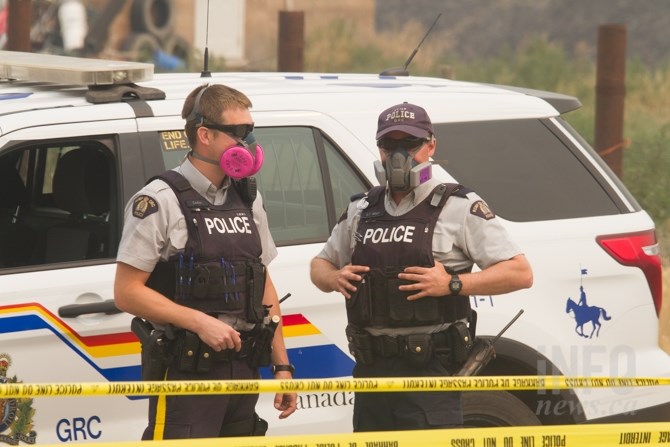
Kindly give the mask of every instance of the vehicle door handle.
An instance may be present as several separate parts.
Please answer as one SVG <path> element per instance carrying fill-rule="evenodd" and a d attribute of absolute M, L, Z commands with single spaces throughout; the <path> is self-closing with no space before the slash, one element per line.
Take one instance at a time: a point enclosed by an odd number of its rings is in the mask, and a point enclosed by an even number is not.
<path fill-rule="evenodd" d="M 123 312 L 116 307 L 113 299 L 109 299 L 101 302 L 78 304 L 74 304 L 63 306 L 58 309 L 58 315 L 63 318 L 73 318 L 84 314 L 103 313 L 110 315 Z"/>

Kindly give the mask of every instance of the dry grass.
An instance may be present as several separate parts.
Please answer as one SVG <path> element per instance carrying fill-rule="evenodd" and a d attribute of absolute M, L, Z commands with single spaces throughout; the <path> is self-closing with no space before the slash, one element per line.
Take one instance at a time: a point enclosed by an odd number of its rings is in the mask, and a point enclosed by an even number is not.
<path fill-rule="evenodd" d="M 663 274 L 663 303 L 660 315 L 659 343 L 663 350 L 669 354 L 670 354 L 670 268 L 665 268 Z"/>

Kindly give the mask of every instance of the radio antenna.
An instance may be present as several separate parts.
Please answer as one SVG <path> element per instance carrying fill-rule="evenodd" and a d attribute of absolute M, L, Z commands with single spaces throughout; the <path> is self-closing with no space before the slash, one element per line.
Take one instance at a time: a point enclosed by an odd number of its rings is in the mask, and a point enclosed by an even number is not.
<path fill-rule="evenodd" d="M 412 61 L 421 46 L 432 30 L 435 26 L 440 17 L 441 17 L 442 13 L 439 13 L 430 27 L 427 31 L 422 39 L 417 46 L 413 51 L 405 63 L 402 67 L 391 68 L 383 71 L 380 74 L 380 76 L 408 76 L 409 74 L 407 68 Z"/>
<path fill-rule="evenodd" d="M 210 11 L 209 10 L 210 2 L 211 1 L 207 0 L 206 30 L 205 45 L 204 53 L 203 70 L 201 73 L 201 77 L 211 77 L 211 72 L 209 71 L 208 64 L 209 60 L 208 51 L 209 24 Z"/>

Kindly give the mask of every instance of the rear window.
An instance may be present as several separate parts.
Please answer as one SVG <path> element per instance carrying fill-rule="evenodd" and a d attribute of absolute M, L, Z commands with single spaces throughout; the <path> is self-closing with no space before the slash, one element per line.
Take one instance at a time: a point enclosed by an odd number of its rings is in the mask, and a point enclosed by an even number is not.
<path fill-rule="evenodd" d="M 587 217 L 618 214 L 627 212 L 627 208 L 601 177 L 577 149 L 547 121 L 533 119 L 440 124 L 436 124 L 437 149 L 434 157 L 460 183 L 474 190 L 487 201 L 497 214 L 508 220 L 522 222 Z"/>

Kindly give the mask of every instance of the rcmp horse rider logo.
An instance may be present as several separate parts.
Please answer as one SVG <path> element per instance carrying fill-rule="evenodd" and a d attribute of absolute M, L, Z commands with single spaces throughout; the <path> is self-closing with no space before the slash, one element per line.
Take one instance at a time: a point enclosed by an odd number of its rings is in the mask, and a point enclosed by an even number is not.
<path fill-rule="evenodd" d="M 14 399 L 12 398 L 0 398 L 0 443 L 5 443 L 11 445 L 17 445 L 21 442 L 28 444 L 35 444 L 37 435 L 33 428 L 33 421 L 34 411 L 31 398 Z M 0 384 L 19 383 L 16 376 L 9 378 L 7 374 L 8 370 L 12 363 L 10 356 L 4 353 L 0 353 Z"/>
<path fill-rule="evenodd" d="M 604 308 L 596 306 L 589 306 L 587 303 L 586 291 L 580 283 L 580 298 L 577 303 L 569 297 L 566 303 L 566 313 L 572 313 L 576 323 L 575 332 L 580 336 L 586 338 L 592 338 L 594 334 L 598 337 L 601 326 L 600 318 L 606 321 L 612 320 Z M 589 322 L 591 325 L 591 332 L 588 334 L 585 333 L 584 328 Z M 587 274 L 587 270 L 582 268 L 581 273 L 582 277 Z"/>

